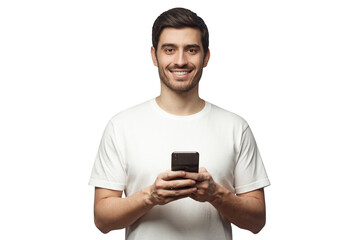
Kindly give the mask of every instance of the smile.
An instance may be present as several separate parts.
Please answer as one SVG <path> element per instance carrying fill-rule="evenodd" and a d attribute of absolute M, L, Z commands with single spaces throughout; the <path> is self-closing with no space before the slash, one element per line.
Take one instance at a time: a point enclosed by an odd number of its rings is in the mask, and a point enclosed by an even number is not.
<path fill-rule="evenodd" d="M 173 72 L 174 74 L 179 75 L 184 75 L 188 73 L 189 72 Z"/>
<path fill-rule="evenodd" d="M 189 76 L 189 72 L 190 74 L 191 70 L 187 71 L 182 71 L 176 70 L 178 71 L 171 71 L 171 73 L 175 79 L 179 79 L 177 80 L 183 79 L 187 79 Z"/>

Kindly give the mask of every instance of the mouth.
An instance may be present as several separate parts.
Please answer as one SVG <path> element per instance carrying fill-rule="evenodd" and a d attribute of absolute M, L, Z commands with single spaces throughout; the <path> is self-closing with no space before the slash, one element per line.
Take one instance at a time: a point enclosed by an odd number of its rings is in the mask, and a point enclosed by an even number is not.
<path fill-rule="evenodd" d="M 192 71 L 191 69 L 188 69 L 184 70 L 170 70 L 171 73 L 175 79 L 183 79 L 187 78 Z"/>

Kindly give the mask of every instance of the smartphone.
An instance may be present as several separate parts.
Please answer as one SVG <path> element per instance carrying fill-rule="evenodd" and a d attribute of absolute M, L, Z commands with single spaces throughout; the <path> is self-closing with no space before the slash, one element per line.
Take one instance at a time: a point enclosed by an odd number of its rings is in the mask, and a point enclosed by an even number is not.
<path fill-rule="evenodd" d="M 188 172 L 198 172 L 199 168 L 199 153 L 194 151 L 177 151 L 172 153 L 171 158 L 172 159 L 171 163 L 171 167 L 172 171 L 177 171 L 182 170 Z"/>

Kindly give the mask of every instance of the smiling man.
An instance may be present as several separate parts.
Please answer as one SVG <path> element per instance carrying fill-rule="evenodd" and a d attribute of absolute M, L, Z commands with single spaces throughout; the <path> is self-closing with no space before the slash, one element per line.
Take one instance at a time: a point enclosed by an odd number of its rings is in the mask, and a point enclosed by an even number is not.
<path fill-rule="evenodd" d="M 94 165 L 90 180 L 90 184 L 96 187 L 94 208 L 95 224 L 102 232 L 106 233 L 112 230 L 126 228 L 126 239 L 232 239 L 231 223 L 257 234 L 265 224 L 265 200 L 263 188 L 270 184 L 254 138 L 247 122 L 239 116 L 215 106 L 199 97 L 199 84 L 202 74 L 203 68 L 207 66 L 210 56 L 208 35 L 208 30 L 203 20 L 190 10 L 179 8 L 175 8 L 162 13 L 156 20 L 153 26 L 153 43 L 151 54 L 154 65 L 158 68 L 161 85 L 160 95 L 151 100 L 121 112 L 113 117 L 109 122 L 104 133 Z M 200 156 L 200 168 L 198 172 L 173 171 L 169 170 L 171 153 L 176 151 L 197 151 Z"/>

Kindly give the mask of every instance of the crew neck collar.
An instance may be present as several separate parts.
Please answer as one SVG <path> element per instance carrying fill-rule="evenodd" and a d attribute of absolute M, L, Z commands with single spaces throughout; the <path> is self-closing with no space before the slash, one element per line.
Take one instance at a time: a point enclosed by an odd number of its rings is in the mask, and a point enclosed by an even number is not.
<path fill-rule="evenodd" d="M 168 118 L 175 119 L 187 120 L 196 119 L 201 117 L 205 115 L 209 112 L 211 108 L 211 104 L 206 101 L 205 100 L 205 105 L 199 112 L 189 115 L 178 115 L 172 114 L 164 110 L 159 106 L 154 98 L 150 101 L 152 106 L 157 112 L 163 116 Z"/>

